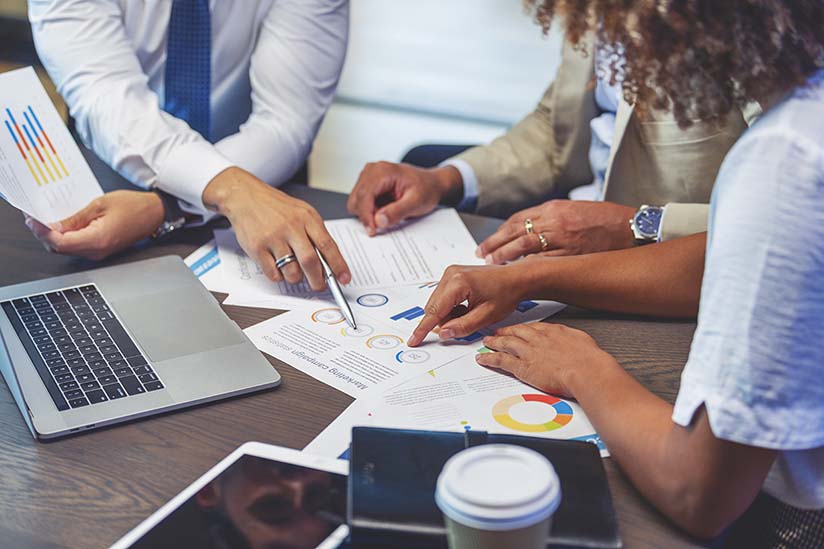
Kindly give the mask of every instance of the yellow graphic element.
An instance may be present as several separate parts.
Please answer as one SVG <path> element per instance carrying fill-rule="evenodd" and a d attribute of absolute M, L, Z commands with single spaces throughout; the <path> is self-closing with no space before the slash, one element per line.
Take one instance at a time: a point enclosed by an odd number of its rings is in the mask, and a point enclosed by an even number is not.
<path fill-rule="evenodd" d="M 47 147 L 42 147 L 47 159 L 49 160 L 49 162 L 57 175 L 58 179 L 62 179 L 63 177 L 60 173 Z"/>
<path fill-rule="evenodd" d="M 37 186 L 42 186 L 40 179 L 37 175 L 32 167 L 31 163 L 28 158 L 24 158 L 26 164 L 31 174 L 35 180 L 37 184 Z"/>

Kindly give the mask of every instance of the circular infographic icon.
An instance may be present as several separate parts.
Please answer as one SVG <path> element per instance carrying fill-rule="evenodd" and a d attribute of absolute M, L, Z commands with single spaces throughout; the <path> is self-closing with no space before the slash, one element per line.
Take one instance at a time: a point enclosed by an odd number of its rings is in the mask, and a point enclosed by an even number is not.
<path fill-rule="evenodd" d="M 573 417 L 573 410 L 569 403 L 553 396 L 540 394 L 522 394 L 505 398 L 499 401 L 493 406 L 492 414 L 495 421 L 507 428 L 523 432 L 541 432 L 557 430 L 570 423 Z M 537 403 L 550 407 L 554 413 L 554 417 L 550 421 L 542 420 L 535 423 L 520 421 L 514 418 L 512 414 L 512 408 L 524 403 Z"/>
<path fill-rule="evenodd" d="M 366 341 L 366 345 L 371 348 L 385 350 L 393 349 L 403 344 L 403 340 L 398 336 L 386 334 L 372 336 Z"/>
<path fill-rule="evenodd" d="M 341 329 L 342 335 L 353 337 L 365 337 L 372 334 L 374 330 L 371 326 L 359 323 L 356 329 L 351 327 L 352 326 L 347 325 Z"/>
<path fill-rule="evenodd" d="M 428 352 L 415 349 L 398 352 L 395 358 L 398 362 L 403 363 L 418 364 L 426 362 L 430 357 Z"/>
<path fill-rule="evenodd" d="M 368 307 L 372 308 L 376 307 L 380 307 L 387 304 L 389 300 L 388 297 L 382 294 L 374 293 L 370 293 L 359 296 L 355 301 L 360 305 L 364 307 Z"/>
<path fill-rule="evenodd" d="M 320 309 L 312 313 L 311 317 L 314 322 L 322 323 L 332 325 L 342 323 L 345 319 L 339 308 L 323 308 L 325 309 Z"/>

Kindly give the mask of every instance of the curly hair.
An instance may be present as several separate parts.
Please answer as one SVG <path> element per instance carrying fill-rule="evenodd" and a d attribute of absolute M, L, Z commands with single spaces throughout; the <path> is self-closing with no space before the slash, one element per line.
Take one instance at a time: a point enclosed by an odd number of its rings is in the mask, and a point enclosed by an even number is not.
<path fill-rule="evenodd" d="M 695 120 L 718 122 L 734 108 L 742 108 L 751 101 L 763 101 L 805 83 L 811 74 L 824 66 L 824 0 L 524 0 L 525 7 L 546 33 L 555 17 L 562 20 L 568 41 L 579 45 L 586 34 L 595 33 L 599 47 L 608 55 L 612 83 L 621 83 L 625 99 L 643 111 L 650 109 L 671 110 L 681 127 L 688 127 Z M 626 55 L 615 55 L 621 49 Z"/>

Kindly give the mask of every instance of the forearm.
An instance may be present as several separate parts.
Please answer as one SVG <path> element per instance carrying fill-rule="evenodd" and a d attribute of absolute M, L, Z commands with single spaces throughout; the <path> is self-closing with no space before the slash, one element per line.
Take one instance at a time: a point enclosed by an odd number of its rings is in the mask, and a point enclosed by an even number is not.
<path fill-rule="evenodd" d="M 757 494 L 775 455 L 774 451 L 735 444 L 714 438 L 705 410 L 698 411 L 690 427 L 684 428 L 671 421 L 673 407 L 644 388 L 607 355 L 607 360 L 592 366 L 597 372 L 582 370 L 571 374 L 568 384 L 615 460 L 642 494 L 659 510 L 692 535 L 708 538 L 716 536 L 739 516 L 751 503 Z"/>
<path fill-rule="evenodd" d="M 669 242 L 630 249 L 578 256 L 552 258 L 536 257 L 517 264 L 524 272 L 524 287 L 529 298 L 554 300 L 573 305 L 614 312 L 680 318 L 696 316 L 699 304 L 707 234 L 703 233 Z"/>

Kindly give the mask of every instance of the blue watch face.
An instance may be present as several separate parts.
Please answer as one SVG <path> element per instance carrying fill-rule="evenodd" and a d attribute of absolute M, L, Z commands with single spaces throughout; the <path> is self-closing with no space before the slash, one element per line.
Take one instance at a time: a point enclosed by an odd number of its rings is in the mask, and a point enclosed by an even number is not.
<path fill-rule="evenodd" d="M 663 212 L 662 208 L 648 208 L 638 213 L 635 219 L 635 224 L 641 234 L 647 238 L 657 238 Z"/>

